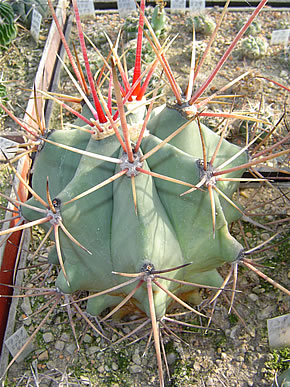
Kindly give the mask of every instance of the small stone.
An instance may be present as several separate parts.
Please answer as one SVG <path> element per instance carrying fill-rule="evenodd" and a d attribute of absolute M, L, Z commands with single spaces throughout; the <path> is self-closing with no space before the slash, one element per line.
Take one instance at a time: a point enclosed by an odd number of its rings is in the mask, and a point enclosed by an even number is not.
<path fill-rule="evenodd" d="M 137 373 L 141 373 L 142 371 L 142 367 L 138 365 L 133 365 L 131 366 L 130 367 L 130 372 L 134 374 Z"/>
<path fill-rule="evenodd" d="M 236 357 L 236 361 L 239 362 L 243 362 L 244 361 L 244 357 L 240 355 Z"/>
<path fill-rule="evenodd" d="M 54 337 L 52 333 L 51 332 L 47 332 L 43 334 L 43 341 L 44 339 L 45 343 L 49 343 L 53 341 L 54 339 Z"/>
<path fill-rule="evenodd" d="M 97 368 L 99 369 L 97 369 L 100 374 L 103 374 L 105 371 L 104 365 L 103 367 L 102 365 Z"/>
<path fill-rule="evenodd" d="M 55 343 L 55 349 L 61 351 L 64 349 L 65 343 L 63 341 L 59 340 L 58 339 Z"/>
<path fill-rule="evenodd" d="M 223 360 L 227 360 L 227 354 L 223 352 L 221 354 L 221 359 Z"/>
<path fill-rule="evenodd" d="M 71 339 L 70 335 L 67 333 L 65 332 L 61 335 L 60 340 L 61 340 L 65 342 L 69 342 Z"/>
<path fill-rule="evenodd" d="M 262 233 L 260 236 L 260 238 L 264 241 L 268 241 L 266 240 L 270 239 L 270 234 L 268 233 Z"/>
<path fill-rule="evenodd" d="M 286 70 L 282 70 L 280 74 L 281 79 L 282 78 L 286 78 L 287 80 L 288 76 L 288 72 Z"/>
<path fill-rule="evenodd" d="M 56 366 L 54 361 L 50 360 L 46 363 L 47 368 L 50 369 L 55 369 Z"/>
<path fill-rule="evenodd" d="M 23 325 L 27 326 L 31 325 L 32 320 L 31 319 L 30 317 L 26 317 L 22 322 L 23 322 Z"/>
<path fill-rule="evenodd" d="M 66 351 L 71 354 L 73 354 L 76 348 L 76 347 L 75 343 L 70 343 L 72 344 L 68 344 L 66 347 Z"/>
<path fill-rule="evenodd" d="M 41 361 L 48 360 L 49 356 L 48 355 L 48 351 L 46 351 L 42 352 L 38 357 L 38 360 Z"/>
<path fill-rule="evenodd" d="M 90 335 L 86 334 L 84 337 L 84 342 L 88 344 L 92 342 L 93 339 L 92 338 Z"/>
<path fill-rule="evenodd" d="M 81 375 L 80 378 L 82 385 L 91 385 L 89 378 L 85 376 Z"/>
<path fill-rule="evenodd" d="M 206 386 L 214 386 L 214 381 L 210 376 L 207 380 Z"/>
<path fill-rule="evenodd" d="M 167 359 L 168 365 L 173 365 L 176 361 L 176 354 L 173 352 L 171 352 L 167 354 Z"/>
<path fill-rule="evenodd" d="M 118 367 L 117 363 L 113 362 L 111 366 L 113 368 L 111 369 L 115 371 L 118 370 L 119 367 Z"/>
<path fill-rule="evenodd" d="M 99 347 L 95 346 L 92 346 L 88 348 L 88 354 L 91 355 L 92 355 L 99 351 Z"/>
<path fill-rule="evenodd" d="M 121 330 L 123 330 L 124 334 L 129 334 L 131 331 L 129 327 L 125 327 Z"/>
<path fill-rule="evenodd" d="M 141 359 L 139 354 L 135 354 L 132 356 L 132 360 L 135 364 L 140 365 L 141 365 Z"/>
<path fill-rule="evenodd" d="M 195 362 L 193 367 L 196 372 L 199 372 L 201 368 L 200 364 L 197 362 Z"/>
<path fill-rule="evenodd" d="M 21 303 L 21 308 L 23 311 L 27 316 L 33 313 L 32 312 L 32 311 L 30 302 L 29 297 L 25 297 L 23 300 L 22 305 Z"/>
<path fill-rule="evenodd" d="M 264 320 L 269 318 L 270 317 L 271 317 L 273 309 L 272 305 L 267 305 L 269 306 L 265 307 L 260 311 L 262 312 L 257 315 L 257 318 L 260 320 Z"/>
<path fill-rule="evenodd" d="M 252 301 L 257 302 L 259 298 L 258 295 L 254 294 L 255 293 L 250 293 L 248 297 L 252 300 Z"/>

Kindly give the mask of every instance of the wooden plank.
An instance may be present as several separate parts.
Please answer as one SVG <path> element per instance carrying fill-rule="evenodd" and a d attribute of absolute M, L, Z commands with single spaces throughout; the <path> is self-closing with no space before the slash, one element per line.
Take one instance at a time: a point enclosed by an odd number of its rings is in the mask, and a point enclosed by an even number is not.
<path fill-rule="evenodd" d="M 52 22 L 49 33 L 38 68 L 34 82 L 36 89 L 48 90 L 53 74 L 53 70 L 60 41 L 58 32 L 54 22 Z M 0 249 L 0 283 L 11 285 L 13 282 L 13 273 L 16 260 L 19 253 L 18 248 L 21 238 L 21 231 L 11 234 L 9 240 Z M 1 297 L 0 302 L 0 351 L 2 346 L 10 305 L 10 298 Z M 33 129 L 37 129 L 36 118 L 36 111 L 34 102 L 33 93 L 31 93 L 24 118 L 26 124 Z M 30 169 L 30 158 L 27 156 L 22 158 L 18 164 L 18 173 L 26 180 Z M 17 196 L 21 201 L 25 201 L 27 197 L 27 191 L 24 185 L 19 182 L 17 178 L 15 180 L 15 188 L 12 192 L 12 198 L 17 191 Z M 66 0 L 59 0 L 56 13 L 61 24 L 64 25 L 66 18 Z M 4 285 L 0 285 L 0 294 L 12 294 L 13 289 Z M 44 101 L 38 99 L 37 103 L 39 112 L 43 110 Z M 15 221 L 11 221 L 9 225 L 7 221 L 7 228 L 15 226 Z M 1 356 L 1 360 L 7 348 L 3 345 L 3 350 Z M 11 213 L 7 214 L 8 220 L 11 216 Z M 3 367 L 2 362 L 0 367 Z"/>

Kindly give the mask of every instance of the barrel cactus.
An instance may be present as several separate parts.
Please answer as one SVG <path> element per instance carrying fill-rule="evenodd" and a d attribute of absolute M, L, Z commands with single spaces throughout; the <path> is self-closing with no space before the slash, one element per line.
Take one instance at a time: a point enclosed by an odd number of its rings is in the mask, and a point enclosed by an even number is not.
<path fill-rule="evenodd" d="M 16 25 L 14 21 L 14 13 L 13 9 L 9 3 L 2 1 L 0 3 L 0 48 L 2 48 L 9 45 L 13 39 L 17 36 L 17 29 Z"/>
<path fill-rule="evenodd" d="M 49 190 L 55 210 L 54 214 L 48 209 L 46 214 L 49 218 L 47 229 L 62 222 L 85 249 L 76 246 L 65 232 L 59 235 L 64 270 L 60 272 L 56 284 L 65 294 L 81 290 L 97 292 L 105 290 L 108 282 L 116 285 L 123 281 L 111 272 L 140 273 L 148 267 L 158 271 L 192 263 L 185 271 L 181 268 L 167 275 L 180 280 L 197 282 L 204 285 L 221 286 L 223 281 L 215 269 L 225 262 L 232 262 L 241 259 L 243 248 L 229 233 L 228 225 L 236 216 L 237 210 L 213 193 L 213 205 L 215 209 L 215 231 L 213 225 L 210 196 L 206 187 L 215 184 L 214 169 L 239 152 L 239 148 L 223 140 L 219 155 L 213 165 L 204 166 L 199 128 L 196 121 L 189 122 L 175 109 L 166 107 L 147 123 L 150 134 L 143 138 L 140 148 L 136 152 L 132 144 L 133 162 L 129 160 L 114 134 L 98 139 L 77 129 L 67 132 L 57 131 L 50 133 L 35 159 L 32 188 L 42 199 L 46 200 L 46 178 L 49 182 Z M 125 295 L 132 291 L 132 287 L 128 286 L 118 295 L 92 298 L 88 303 L 88 312 L 96 316 L 109 306 L 116 306 L 120 301 L 121 294 Z M 205 142 L 207 155 L 213 155 L 220 137 L 201 124 L 201 132 Z M 155 292 L 154 301 L 157 317 L 163 317 L 171 300 L 167 292 Z M 142 286 L 133 297 L 135 306 L 150 316 L 148 301 L 144 294 L 145 290 Z M 181 126 L 186 126 L 182 134 L 169 144 L 165 144 L 154 154 L 147 158 L 147 154 Z M 23 206 L 20 212 L 28 222 L 38 219 L 44 214 Z M 237 182 L 217 182 L 217 186 L 230 198 L 236 189 Z M 188 287 L 168 281 L 162 285 L 176 294 L 187 292 L 190 298 Z M 112 183 L 77 200 L 73 199 L 105 181 L 112 180 L 118 175 L 122 175 Z M 79 155 L 60 147 L 56 148 L 55 143 L 72 146 L 87 151 L 86 155 Z M 227 166 L 232 167 L 247 162 L 247 154 L 243 153 Z M 202 186 L 187 195 L 181 196 L 186 187 L 195 186 L 204 179 Z M 182 183 L 176 184 L 154 177 L 156 175 L 169 176 Z M 136 208 L 132 197 L 132 177 L 136 188 Z M 27 202 L 30 206 L 39 207 L 38 200 L 34 197 Z M 239 178 L 243 172 L 242 168 L 236 173 L 227 174 L 224 176 Z M 49 259 L 54 263 L 58 254 L 53 250 Z M 98 159 L 98 155 L 111 158 L 113 162 Z M 131 136 L 139 136 L 133 123 Z"/>
<path fill-rule="evenodd" d="M 209 16 L 200 14 L 202 15 L 196 15 L 192 17 L 187 19 L 186 22 L 187 28 L 192 29 L 192 26 L 194 26 L 196 32 L 206 36 L 208 36 L 212 34 L 216 26 L 216 25 L 215 21 Z"/>
<path fill-rule="evenodd" d="M 45 1 L 41 0 L 27 0 L 23 1 L 19 0 L 11 0 L 10 2 L 16 16 L 17 15 L 18 16 L 20 21 L 26 26 L 24 27 L 30 28 L 31 25 L 33 9 L 35 9 L 44 17 L 46 16 L 48 9 L 48 7 Z"/>
<path fill-rule="evenodd" d="M 246 57 L 250 59 L 257 59 L 262 57 L 266 55 L 267 54 L 268 44 L 266 40 L 262 38 L 258 37 L 250 36 L 243 40 L 241 46 L 241 50 L 242 56 Z"/>
<path fill-rule="evenodd" d="M 246 36 L 254 36 L 258 35 L 261 31 L 262 29 L 261 22 L 258 20 L 254 20 L 248 28 L 245 33 Z M 238 19 L 236 26 L 236 27 L 238 30 L 243 27 L 244 23 L 245 25 L 246 20 L 247 19 L 243 18 L 239 20 Z"/>
<path fill-rule="evenodd" d="M 251 158 L 248 154 L 249 145 L 242 148 L 227 141 L 222 134 L 218 135 L 201 122 L 204 117 L 214 116 L 264 122 L 246 115 L 231 113 L 211 113 L 206 110 L 207 103 L 215 97 L 201 98 L 203 94 L 243 33 L 265 3 L 262 1 L 206 81 L 193 94 L 193 84 L 197 73 L 191 73 L 187 89 L 183 93 L 177 84 L 164 54 L 166 47 L 161 46 L 149 22 L 144 16 L 145 2 L 141 2 L 136 54 L 133 79 L 129 80 L 113 44 L 111 48 L 112 57 L 106 59 L 103 70 L 107 69 L 109 82 L 106 101 L 91 72 L 76 1 L 73 1 L 89 86 L 67 47 L 68 56 L 79 84 L 73 79 L 80 92 L 82 108 L 81 112 L 75 110 L 62 100 L 49 96 L 77 117 L 72 128 L 68 130 L 53 129 L 45 130 L 38 116 L 39 129 L 37 133 L 23 125 L 35 139 L 33 150 L 36 154 L 33 166 L 31 187 L 24 182 L 32 197 L 23 203 L 17 202 L 19 214 L 26 224 L 17 228 L 41 225 L 47 233 L 45 239 L 50 238 L 55 242 L 49 253 L 49 263 L 61 266 L 54 286 L 57 293 L 65 296 L 82 291 L 88 292 L 86 309 L 90 315 L 98 316 L 108 308 L 112 309 L 102 320 L 123 308 L 122 315 L 137 311 L 151 323 L 155 346 L 160 382 L 160 386 L 164 386 L 160 339 L 160 323 L 175 301 L 199 316 L 207 317 L 191 305 L 200 303 L 196 289 L 204 287 L 214 289 L 214 300 L 225 287 L 231 275 L 241 263 L 251 268 L 243 247 L 230 233 L 229 225 L 243 215 L 243 210 L 235 201 L 234 196 L 246 168 L 290 152 L 286 150 Z M 153 109 L 153 103 L 157 94 L 157 89 L 147 110 L 145 106 L 145 91 L 157 65 L 161 65 L 174 94 L 174 100 L 168 99 L 166 104 Z M 156 56 L 145 72 L 141 74 L 141 58 L 144 24 L 146 24 L 148 40 Z M 231 271 L 224 281 L 217 269 L 225 263 L 231 264 Z M 50 97 L 45 93 L 34 91 L 40 95 Z"/>

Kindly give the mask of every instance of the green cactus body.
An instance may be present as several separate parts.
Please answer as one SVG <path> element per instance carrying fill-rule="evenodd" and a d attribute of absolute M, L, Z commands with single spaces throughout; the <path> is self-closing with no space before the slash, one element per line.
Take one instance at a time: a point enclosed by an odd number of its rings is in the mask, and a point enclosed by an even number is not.
<path fill-rule="evenodd" d="M 6 2 L 0 2 L 0 46 L 8 46 L 11 42 L 17 35 L 17 28 L 14 22 L 14 12 L 12 7 Z"/>
<path fill-rule="evenodd" d="M 254 20 L 245 32 L 245 35 L 248 36 L 255 36 L 260 33 L 262 29 L 261 22 L 258 20 Z M 246 23 L 246 19 L 244 17 L 237 22 L 237 29 L 240 30 L 244 25 Z"/>
<path fill-rule="evenodd" d="M 164 7 L 160 7 L 159 5 L 156 5 L 154 9 L 151 21 L 152 27 L 156 35 L 159 36 L 165 31 L 167 23 L 167 18 L 166 13 Z"/>
<path fill-rule="evenodd" d="M 48 175 L 50 192 L 59 204 L 61 219 L 69 231 L 91 254 L 74 244 L 64 233 L 60 231 L 60 245 L 69 284 L 61 270 L 55 284 L 65 293 L 83 290 L 98 292 L 125 281 L 122 277 L 115 275 L 111 272 L 139 273 L 148 263 L 158 270 L 193 262 L 186 268 L 167 273 L 168 277 L 206 285 L 220 286 L 223 281 L 215 269 L 225 262 L 232 262 L 240 258 L 242 247 L 228 232 L 228 222 L 235 218 L 237 211 L 214 194 L 216 213 L 216 230 L 213 236 L 210 199 L 206 188 L 181 196 L 187 187 L 156 178 L 143 173 L 136 173 L 135 180 L 137 201 L 137 214 L 133 205 L 131 180 L 130 176 L 125 175 L 87 196 L 67 204 L 74 197 L 111 177 L 122 170 L 122 165 L 107 162 L 59 148 L 46 142 L 36 157 L 32 185 L 34 189 L 44 200 L 46 196 L 45 183 Z M 193 121 L 175 138 L 141 164 L 142 169 L 169 176 L 191 184 L 198 184 L 201 178 L 201 164 L 202 154 L 197 123 Z M 109 136 L 97 141 L 86 132 L 71 131 L 54 131 L 47 139 L 93 153 L 121 159 L 124 152 L 115 136 Z M 139 158 L 157 145 L 172 132 L 188 121 L 178 110 L 165 107 L 153 113 L 148 125 L 149 133 L 142 141 Z M 123 288 L 121 292 L 90 299 L 87 306 L 89 313 L 96 315 L 109 306 L 114 306 L 133 289 L 133 284 Z M 154 300 L 157 317 L 163 316 L 172 300 L 168 295 L 156 287 L 154 291 Z M 132 301 L 135 307 L 150 315 L 145 284 L 137 290 Z M 202 128 L 209 160 L 215 149 L 220 137 L 202 124 Z M 238 152 L 239 148 L 224 140 L 215 164 L 219 165 Z M 176 294 L 187 294 L 187 299 L 194 295 L 191 288 L 173 282 L 160 280 L 165 288 Z M 237 182 L 218 182 L 219 188 L 230 197 L 237 187 Z M 38 212 L 23 206 L 22 213 L 25 219 L 32 221 L 42 216 Z M 243 153 L 228 165 L 228 167 L 242 164 L 247 161 L 247 156 Z M 50 262 L 57 263 L 57 254 L 53 249 L 50 256 Z M 41 207 L 33 197 L 27 203 Z M 241 172 L 231 175 L 240 176 Z"/>
<path fill-rule="evenodd" d="M 212 18 L 207 15 L 197 15 L 192 18 L 188 18 L 186 21 L 186 25 L 192 30 L 193 24 L 195 29 L 196 32 L 207 36 L 212 34 L 216 26 L 215 22 Z"/>
<path fill-rule="evenodd" d="M 259 37 L 250 36 L 248 37 L 242 41 L 241 49 L 242 55 L 250 59 L 257 59 L 263 57 L 267 54 L 268 44 L 265 40 Z"/>
<path fill-rule="evenodd" d="M 19 16 L 21 22 L 28 28 L 31 26 L 32 14 L 33 9 L 35 9 L 44 17 L 46 16 L 48 8 L 48 6 L 46 2 L 42 0 L 24 0 L 26 1 L 18 0 L 12 0 L 11 4 L 15 13 L 15 14 Z"/>

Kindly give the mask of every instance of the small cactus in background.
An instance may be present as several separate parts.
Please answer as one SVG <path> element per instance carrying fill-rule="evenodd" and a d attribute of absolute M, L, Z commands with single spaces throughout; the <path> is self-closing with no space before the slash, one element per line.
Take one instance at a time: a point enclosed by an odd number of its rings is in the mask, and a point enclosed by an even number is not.
<path fill-rule="evenodd" d="M 1 83 L 1 78 L 0 81 L 0 103 L 4 104 L 6 103 L 8 99 L 7 94 L 7 90 L 5 85 L 2 81 Z M 0 117 L 3 113 L 3 110 L 1 108 L 0 113 Z"/>
<path fill-rule="evenodd" d="M 233 283 L 229 302 L 231 310 L 236 289 L 238 267 L 242 264 L 265 278 L 248 257 L 252 250 L 247 250 L 230 234 L 230 223 L 246 215 L 234 195 L 238 188 L 244 171 L 266 161 L 288 154 L 289 150 L 279 148 L 288 138 L 282 139 L 270 149 L 261 148 L 270 133 L 256 146 L 259 135 L 240 148 L 225 139 L 225 129 L 218 135 L 201 122 L 207 117 L 253 121 L 257 124 L 270 124 L 264 119 L 241 113 L 229 112 L 212 113 L 206 106 L 217 97 L 217 93 L 207 97 L 203 95 L 245 31 L 266 2 L 262 0 L 206 80 L 195 90 L 195 80 L 204 61 L 204 57 L 195 65 L 193 52 L 188 85 L 184 91 L 178 86 L 165 55 L 169 44 L 161 45 L 151 25 L 144 16 L 145 2 L 141 1 L 135 57 L 132 80 L 124 69 L 115 45 L 111 44 L 111 52 L 97 78 L 93 76 L 88 60 L 86 46 L 76 2 L 73 1 L 87 79 L 67 46 L 67 51 L 76 79 L 69 73 L 80 94 L 81 113 L 67 104 L 70 99 L 65 96 L 58 98 L 36 89 L 34 98 L 51 98 L 77 117 L 72 130 L 46 129 L 39 113 L 37 119 L 37 129 L 30 128 L 15 119 L 29 134 L 32 139 L 28 145 L 36 153 L 31 185 L 21 180 L 31 194 L 31 198 L 23 203 L 16 201 L 16 219 L 25 219 L 25 224 L 0 232 L 1 236 L 12 231 L 41 225 L 46 233 L 42 246 L 49 237 L 55 242 L 48 256 L 49 263 L 59 266 L 55 287 L 53 304 L 47 315 L 51 314 L 56 304 L 64 298 L 88 322 L 87 317 L 76 303 L 79 290 L 88 292 L 86 311 L 95 316 L 110 308 L 110 312 L 102 318 L 101 323 L 118 311 L 122 316 L 136 310 L 144 319 L 140 326 L 151 325 L 150 337 L 154 338 L 160 385 L 164 386 L 161 327 L 165 326 L 167 312 L 175 302 L 201 317 L 207 318 L 206 312 L 194 309 L 189 303 L 200 303 L 197 288 L 209 288 L 214 292 L 207 303 L 212 304 L 223 291 L 233 275 Z M 146 104 L 146 90 L 158 64 L 162 67 L 175 99 L 168 98 L 166 105 L 153 108 L 160 85 L 154 91 L 152 99 Z M 146 35 L 155 56 L 142 73 L 141 62 L 144 24 L 147 28 Z M 217 269 L 226 263 L 231 266 L 224 280 Z M 220 94 L 245 77 L 246 72 L 222 88 Z M 106 82 L 106 99 L 99 87 Z M 288 290 L 272 281 L 270 282 L 289 295 Z M 2 110 L 13 117 L 6 107 L 1 103 Z M 254 151 L 248 154 L 252 144 L 256 144 Z M 52 15 L 56 18 L 50 0 Z M 254 181 L 265 180 L 261 176 Z"/>
<path fill-rule="evenodd" d="M 257 59 L 262 57 L 266 55 L 267 54 L 268 44 L 266 40 L 264 39 L 259 37 L 249 36 L 242 41 L 241 46 L 241 55 L 250 59 Z"/>
<path fill-rule="evenodd" d="M 159 37 L 168 31 L 168 18 L 166 14 L 165 7 L 165 3 L 161 0 L 162 1 L 157 1 L 157 5 L 155 7 L 153 12 L 151 21 L 152 27 L 157 37 Z"/>
<path fill-rule="evenodd" d="M 162 1 L 154 7 L 154 10 L 151 6 L 146 9 L 146 16 L 152 27 L 157 37 L 161 37 L 168 32 L 170 27 L 168 23 L 168 17 L 165 10 L 163 2 Z M 138 29 L 138 22 L 139 16 L 137 12 L 133 12 L 125 19 L 125 23 L 123 29 L 126 34 L 127 40 L 128 41 L 137 37 Z M 143 29 L 147 30 L 146 24 Z"/>
<path fill-rule="evenodd" d="M 17 28 L 14 19 L 14 13 L 13 9 L 8 2 L 0 1 L 0 49 L 3 48 L 7 47 L 11 42 L 11 41 L 15 39 L 17 35 Z"/>
<path fill-rule="evenodd" d="M 208 36 L 212 34 L 216 26 L 215 22 L 209 15 L 205 14 L 200 14 L 202 15 L 196 15 L 192 17 L 186 19 L 186 24 L 189 29 L 192 30 L 193 24 L 195 29 L 196 33 L 199 33 L 203 35 Z"/>
<path fill-rule="evenodd" d="M 245 32 L 245 36 L 255 36 L 259 34 L 261 32 L 262 28 L 261 24 L 259 20 L 254 20 L 252 23 Z M 246 20 L 247 19 L 243 18 L 239 20 L 238 21 L 236 25 L 238 31 L 239 30 L 243 27 L 244 23 L 245 25 Z"/>
<path fill-rule="evenodd" d="M 27 0 L 23 1 L 21 0 L 10 0 L 10 3 L 14 11 L 15 15 L 17 15 L 19 19 L 19 20 L 25 27 L 29 29 L 31 25 L 32 15 L 33 9 L 35 9 L 44 17 L 46 16 L 48 9 L 48 7 L 46 1 L 42 0 Z"/>

